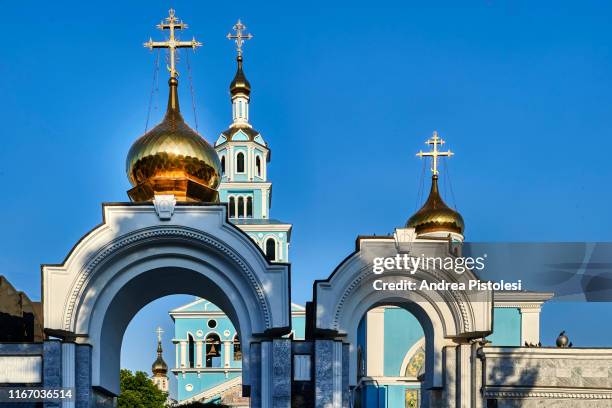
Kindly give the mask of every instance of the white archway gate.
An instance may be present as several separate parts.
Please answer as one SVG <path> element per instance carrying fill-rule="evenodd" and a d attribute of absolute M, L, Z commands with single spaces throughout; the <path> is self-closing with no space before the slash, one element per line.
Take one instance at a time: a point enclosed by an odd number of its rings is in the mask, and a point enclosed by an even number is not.
<path fill-rule="evenodd" d="M 62 265 L 43 265 L 43 286 L 44 322 L 47 332 L 64 340 L 61 349 L 62 383 L 77 389 L 76 407 L 103 406 L 108 399 L 119 392 L 120 349 L 124 332 L 133 316 L 146 304 L 160 297 L 172 294 L 190 294 L 206 298 L 223 309 L 241 334 L 243 347 L 243 383 L 251 397 L 253 407 L 289 407 L 290 395 L 281 387 L 274 387 L 275 382 L 290 380 L 290 361 L 279 361 L 290 358 L 290 341 L 280 337 L 291 331 L 289 265 L 269 263 L 257 245 L 244 233 L 228 222 L 225 205 L 179 205 L 169 212 L 160 213 L 153 204 L 118 204 L 104 206 L 104 222 L 82 238 L 71 251 Z M 272 368 L 285 365 L 285 371 Z"/>
<path fill-rule="evenodd" d="M 335 364 L 345 367 L 341 374 L 327 369 L 328 375 L 319 377 L 317 388 L 327 389 L 329 397 L 322 401 L 320 406 L 337 408 L 347 406 L 350 389 L 358 384 L 357 361 L 357 334 L 359 322 L 369 310 L 381 305 L 396 305 L 409 311 L 417 318 L 425 333 L 426 364 L 423 401 L 422 406 L 471 407 L 472 386 L 470 380 L 473 368 L 470 361 L 475 350 L 471 340 L 482 338 L 492 331 L 492 294 L 486 291 L 478 292 L 470 291 L 374 290 L 373 283 L 381 278 L 385 283 L 414 282 L 418 285 L 422 282 L 466 282 L 478 278 L 469 270 L 462 274 L 442 269 L 420 269 L 413 275 L 406 271 L 391 269 L 379 275 L 373 272 L 374 258 L 394 258 L 398 254 L 406 253 L 416 257 L 441 257 L 453 256 L 448 242 L 398 242 L 397 236 L 358 238 L 356 252 L 343 261 L 327 280 L 315 282 L 314 293 L 315 330 L 320 339 L 327 336 L 328 340 L 316 340 L 321 344 L 326 343 L 337 352 L 328 354 L 326 358 L 336 358 Z M 325 371 L 324 361 L 315 361 L 318 370 Z"/>

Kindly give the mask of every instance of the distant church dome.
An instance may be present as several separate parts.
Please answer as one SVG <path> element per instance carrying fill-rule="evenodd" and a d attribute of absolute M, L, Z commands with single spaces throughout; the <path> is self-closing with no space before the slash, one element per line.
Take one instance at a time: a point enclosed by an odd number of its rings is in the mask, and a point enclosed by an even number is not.
<path fill-rule="evenodd" d="M 168 366 L 163 359 L 164 358 L 158 357 L 155 361 L 152 366 L 152 371 L 154 375 L 159 374 L 166 375 L 168 370 Z"/>
<path fill-rule="evenodd" d="M 414 228 L 417 234 L 432 232 L 452 232 L 462 234 L 464 230 L 464 222 L 462 216 L 456 211 L 446 205 L 439 193 L 438 186 L 438 175 L 432 176 L 432 184 L 428 199 L 425 203 L 407 222 L 406 227 L 410 228 Z"/>
<path fill-rule="evenodd" d="M 221 166 L 217 153 L 211 145 L 186 124 L 179 110 L 178 93 L 178 80 L 172 76 L 169 81 L 170 90 L 167 111 L 162 122 L 139 138 L 132 146 L 127 156 L 126 169 L 128 178 L 133 187 L 128 193 L 132 201 L 151 201 L 156 194 L 173 194 L 178 201 L 198 202 L 219 202 L 217 189 L 220 183 Z"/>
<path fill-rule="evenodd" d="M 250 84 L 245 75 L 243 71 L 243 60 L 241 55 L 238 55 L 237 60 L 237 70 L 234 78 L 230 84 L 230 92 L 232 97 L 238 94 L 243 94 L 248 97 L 250 94 L 251 88 Z"/>

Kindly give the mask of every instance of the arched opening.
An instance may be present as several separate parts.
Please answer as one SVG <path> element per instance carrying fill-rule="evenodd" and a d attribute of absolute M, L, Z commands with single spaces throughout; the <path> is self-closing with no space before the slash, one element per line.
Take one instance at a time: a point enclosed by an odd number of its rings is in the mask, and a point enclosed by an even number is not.
<path fill-rule="evenodd" d="M 188 367 L 190 368 L 194 368 L 195 366 L 195 344 L 193 336 L 190 334 L 188 334 Z"/>
<path fill-rule="evenodd" d="M 179 294 L 194 296 L 208 300 L 222 310 L 242 339 L 243 360 L 241 365 L 243 390 L 255 389 L 253 394 L 264 401 L 260 405 L 271 404 L 272 396 L 259 397 L 262 374 L 259 361 L 251 359 L 260 349 L 251 349 L 260 333 L 288 334 L 291 316 L 283 306 L 289 303 L 289 273 L 287 265 L 269 265 L 252 240 L 227 221 L 222 205 L 194 206 L 174 214 L 171 224 L 160 222 L 152 205 L 104 205 L 104 223 L 92 231 L 77 243 L 63 264 L 43 266 L 44 323 L 46 329 L 77 334 L 74 357 L 61 362 L 64 370 L 87 370 L 91 374 L 77 384 L 77 389 L 100 397 L 119 394 L 120 352 L 123 338 L 130 321 L 146 305 L 162 297 Z M 207 330 L 203 326 L 189 330 L 193 335 L 196 346 L 196 362 L 201 341 L 197 332 Z"/>
<path fill-rule="evenodd" d="M 244 173 L 245 171 L 245 158 L 244 153 L 240 152 L 236 155 L 236 172 L 239 173 Z"/>
<path fill-rule="evenodd" d="M 257 155 L 256 158 L 255 163 L 256 169 L 256 173 L 258 177 L 261 177 L 261 159 L 259 155 Z"/>
<path fill-rule="evenodd" d="M 210 368 L 217 368 L 222 367 L 221 350 L 221 342 L 219 336 L 214 333 L 210 333 L 206 338 L 205 345 L 206 343 L 206 354 L 205 367 Z"/>
<path fill-rule="evenodd" d="M 240 196 L 238 199 L 237 212 L 238 210 L 238 218 L 244 218 L 245 214 L 245 206 L 244 197 Z"/>
<path fill-rule="evenodd" d="M 221 167 L 222 175 L 225 175 L 226 170 L 225 155 L 224 155 L 222 156 L 221 157 Z"/>
<path fill-rule="evenodd" d="M 246 200 L 246 217 L 248 218 L 252 218 L 253 216 L 253 198 L 249 196 Z"/>
<path fill-rule="evenodd" d="M 236 361 L 241 361 L 242 359 L 242 352 L 240 340 L 238 335 L 237 333 L 234 337 L 233 342 L 233 360 Z"/>
<path fill-rule="evenodd" d="M 420 407 L 422 399 L 422 385 L 425 379 L 426 361 L 424 331 L 418 318 L 400 304 L 387 304 L 377 306 L 369 310 L 362 318 L 358 325 L 356 362 L 358 379 L 355 395 L 356 406 L 367 407 L 374 403 L 380 403 L 388 400 L 388 396 L 400 396 L 406 407 Z"/>
<path fill-rule="evenodd" d="M 265 246 L 265 250 L 266 258 L 270 261 L 275 261 L 277 257 L 276 250 L 276 243 L 275 239 L 270 237 L 266 239 Z"/>
<path fill-rule="evenodd" d="M 229 217 L 231 218 L 235 218 L 236 216 L 236 205 L 235 198 L 234 196 L 230 196 L 229 199 Z"/>

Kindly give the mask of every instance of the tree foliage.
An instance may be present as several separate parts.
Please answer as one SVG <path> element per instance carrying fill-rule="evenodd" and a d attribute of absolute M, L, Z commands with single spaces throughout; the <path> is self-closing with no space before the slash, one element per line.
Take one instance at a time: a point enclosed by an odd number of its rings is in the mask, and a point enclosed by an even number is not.
<path fill-rule="evenodd" d="M 120 373 L 120 394 L 118 398 L 118 408 L 165 408 L 167 397 L 167 393 L 163 392 L 157 388 L 147 374 L 141 371 L 137 371 L 133 374 L 130 370 L 122 369 Z"/>

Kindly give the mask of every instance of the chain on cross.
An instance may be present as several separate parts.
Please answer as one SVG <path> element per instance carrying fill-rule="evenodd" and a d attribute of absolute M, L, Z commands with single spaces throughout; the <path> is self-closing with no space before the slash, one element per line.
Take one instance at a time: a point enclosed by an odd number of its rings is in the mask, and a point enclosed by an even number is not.
<path fill-rule="evenodd" d="M 156 27 L 161 30 L 169 30 L 169 38 L 165 41 L 153 41 L 150 37 L 149 41 L 144 43 L 144 47 L 148 48 L 151 50 L 158 48 L 166 48 L 169 50 L 170 60 L 170 65 L 167 67 L 170 73 L 171 78 L 178 78 L 178 73 L 176 69 L 176 53 L 178 48 L 191 48 L 195 50 L 198 47 L 202 46 L 202 43 L 198 42 L 193 37 L 191 41 L 178 41 L 175 35 L 175 30 L 183 30 L 188 28 L 188 25 L 176 17 L 174 9 L 169 9 L 169 16 L 164 19 Z"/>
<path fill-rule="evenodd" d="M 431 170 L 433 175 L 436 176 L 438 175 L 438 157 L 450 157 L 455 154 L 450 150 L 444 151 L 439 151 L 437 146 L 441 146 L 445 144 L 445 141 L 439 137 L 437 131 L 434 131 L 432 138 L 427 140 L 426 144 L 433 146 L 432 150 L 428 152 L 419 151 L 416 155 L 421 158 L 426 157 L 432 157 L 432 165 Z"/>
<path fill-rule="evenodd" d="M 245 40 L 249 40 L 253 38 L 253 35 L 250 33 L 242 33 L 246 30 L 246 26 L 242 23 L 240 18 L 233 27 L 233 30 L 237 33 L 235 34 L 228 33 L 226 37 L 230 40 L 235 40 L 238 56 L 242 56 L 242 47 Z"/>

